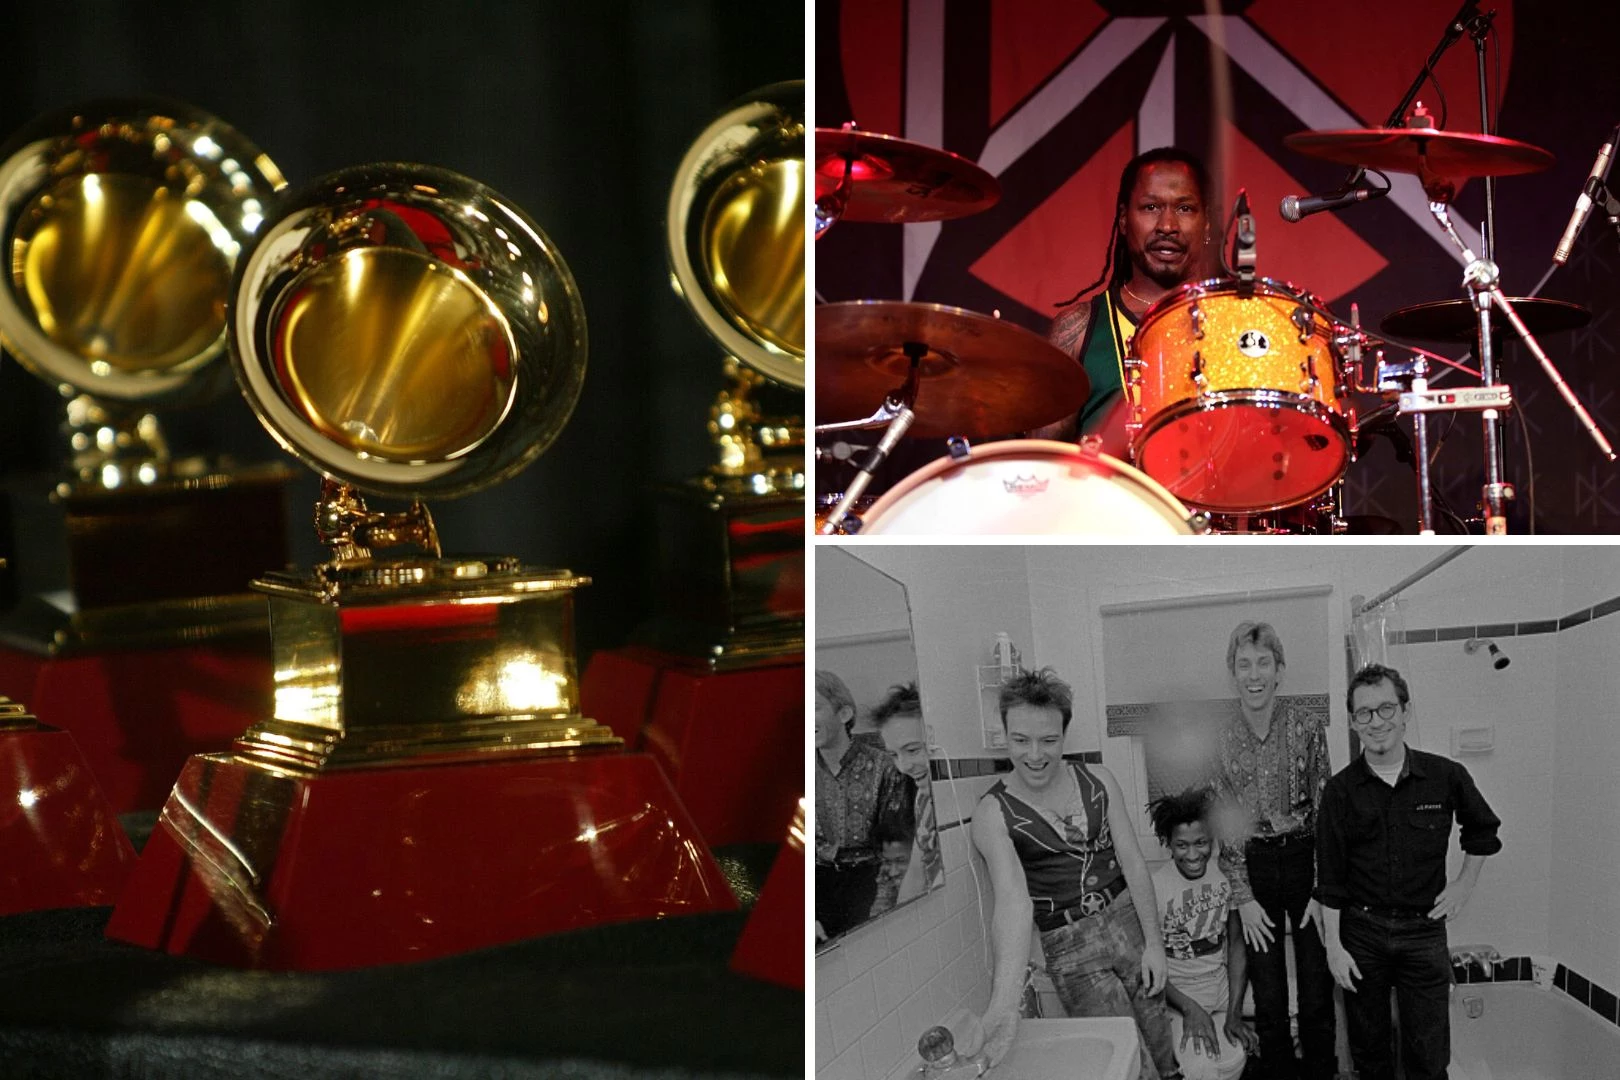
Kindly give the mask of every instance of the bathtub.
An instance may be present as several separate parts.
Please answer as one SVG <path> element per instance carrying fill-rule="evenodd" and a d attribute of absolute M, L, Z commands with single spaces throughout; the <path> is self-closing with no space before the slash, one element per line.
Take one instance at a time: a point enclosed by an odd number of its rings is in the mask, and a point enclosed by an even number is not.
<path fill-rule="evenodd" d="M 1613 1080 L 1620 1072 L 1620 1029 L 1558 990 L 1543 990 L 1530 982 L 1460 984 L 1454 988 L 1451 1005 L 1452 1057 L 1450 1080 Z M 1478 1019 L 1468 1017 L 1468 1002 L 1476 999 L 1483 1007 Z"/>

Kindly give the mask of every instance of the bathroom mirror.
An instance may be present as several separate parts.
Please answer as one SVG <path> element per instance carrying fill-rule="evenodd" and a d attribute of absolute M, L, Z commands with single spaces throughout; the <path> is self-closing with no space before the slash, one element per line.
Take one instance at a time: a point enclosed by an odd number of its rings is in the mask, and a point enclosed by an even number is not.
<path fill-rule="evenodd" d="M 841 547 L 816 547 L 816 621 L 813 761 L 815 801 L 816 938 L 818 951 L 859 926 L 944 885 L 945 870 L 934 810 L 929 730 L 915 691 L 918 669 L 905 586 Z"/>

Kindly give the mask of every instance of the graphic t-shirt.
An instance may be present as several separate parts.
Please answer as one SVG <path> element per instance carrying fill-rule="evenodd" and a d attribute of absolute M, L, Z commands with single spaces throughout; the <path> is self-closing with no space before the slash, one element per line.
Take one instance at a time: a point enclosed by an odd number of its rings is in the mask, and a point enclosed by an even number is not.
<path fill-rule="evenodd" d="M 1153 880 L 1170 982 L 1210 1013 L 1227 1008 L 1229 993 L 1226 953 L 1226 929 L 1231 893 L 1228 880 L 1211 857 L 1203 877 L 1195 881 L 1185 879 L 1172 861 L 1155 872 Z"/>

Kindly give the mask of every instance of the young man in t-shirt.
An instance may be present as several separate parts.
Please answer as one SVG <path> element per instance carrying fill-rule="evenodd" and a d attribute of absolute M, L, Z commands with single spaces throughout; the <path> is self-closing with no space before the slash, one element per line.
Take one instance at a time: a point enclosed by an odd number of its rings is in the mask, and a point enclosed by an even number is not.
<path fill-rule="evenodd" d="M 1172 860 L 1152 875 L 1167 963 L 1166 997 L 1178 1056 L 1186 1080 L 1232 1080 L 1242 1074 L 1248 1054 L 1258 1048 L 1258 1038 L 1240 1017 L 1247 982 L 1245 949 L 1240 917 L 1231 900 L 1231 887 L 1214 860 L 1215 843 L 1208 819 L 1214 794 L 1206 787 L 1157 798 L 1148 808 L 1156 833 Z"/>

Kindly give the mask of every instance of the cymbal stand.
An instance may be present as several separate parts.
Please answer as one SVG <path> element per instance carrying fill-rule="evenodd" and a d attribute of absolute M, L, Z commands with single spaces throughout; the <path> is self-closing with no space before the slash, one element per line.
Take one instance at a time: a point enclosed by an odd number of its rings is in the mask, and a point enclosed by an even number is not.
<path fill-rule="evenodd" d="M 887 394 L 883 403 L 873 415 L 863 420 L 816 425 L 816 434 L 887 427 L 883 437 L 869 453 L 844 493 L 818 531 L 822 535 L 859 532 L 861 525 L 860 517 L 850 514 L 850 508 L 863 495 L 875 472 L 915 420 L 914 406 L 918 389 L 921 359 L 928 351 L 927 345 L 908 341 L 902 348 L 911 361 L 906 382 Z"/>
<path fill-rule="evenodd" d="M 817 194 L 815 201 L 815 239 L 819 240 L 821 236 L 840 220 L 848 204 L 852 190 L 855 156 L 845 156 L 843 160 L 843 171 L 835 186 L 825 194 Z M 845 122 L 842 130 L 855 130 L 854 122 Z"/>
<path fill-rule="evenodd" d="M 1476 256 L 1461 239 L 1450 221 L 1447 201 L 1435 200 L 1431 191 L 1430 210 L 1457 249 L 1459 260 L 1464 267 L 1464 283 L 1476 308 L 1479 320 L 1479 352 L 1484 390 L 1506 389 L 1494 386 L 1494 363 L 1491 339 L 1491 310 L 1499 309 L 1531 353 L 1535 356 L 1565 401 L 1607 459 L 1612 462 L 1617 457 L 1610 444 L 1502 292 L 1499 285 L 1500 269 L 1493 261 Z M 1505 533 L 1504 500 L 1511 495 L 1511 489 L 1500 481 L 1499 456 L 1499 432 L 1495 429 L 1496 409 L 1483 410 L 1488 422 L 1486 439 L 1497 438 L 1497 470 L 1488 472 L 1485 490 L 1487 534 Z"/>

